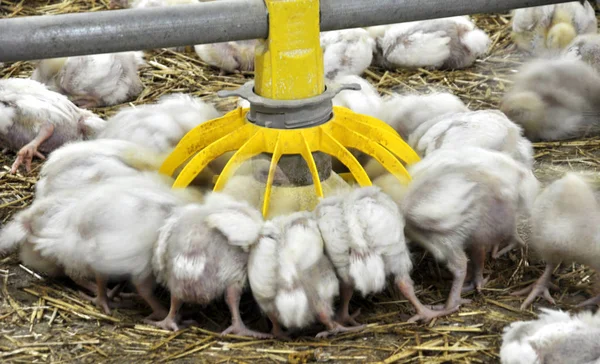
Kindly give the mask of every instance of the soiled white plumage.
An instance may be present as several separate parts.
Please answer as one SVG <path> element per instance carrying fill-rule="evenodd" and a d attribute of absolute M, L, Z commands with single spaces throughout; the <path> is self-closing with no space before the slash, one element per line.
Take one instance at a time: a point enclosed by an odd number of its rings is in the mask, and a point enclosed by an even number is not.
<path fill-rule="evenodd" d="M 460 304 L 460 294 L 466 273 L 467 264 L 466 247 L 470 248 L 474 269 L 474 284 L 479 289 L 483 284 L 483 262 L 485 255 L 474 253 L 487 250 L 490 245 L 505 242 L 521 241 L 516 231 L 517 220 L 520 215 L 528 216 L 539 187 L 538 182 L 531 171 L 505 154 L 474 147 L 464 147 L 456 149 L 441 149 L 433 152 L 420 162 L 408 167 L 413 179 L 400 203 L 406 222 L 405 232 L 408 238 L 424 246 L 437 260 L 445 262 L 454 276 L 452 289 L 446 306 L 447 310 Z"/>
<path fill-rule="evenodd" d="M 523 66 L 514 78 L 513 86 L 504 96 L 500 108 L 510 119 L 523 127 L 526 137 L 532 141 L 545 140 L 560 140 L 597 134 L 600 120 L 600 76 L 593 67 L 580 60 L 572 59 L 556 59 L 531 61 Z"/>
<path fill-rule="evenodd" d="M 562 55 L 566 58 L 576 59 L 581 60 L 592 66 L 596 71 L 600 71 L 600 35 L 595 33 L 590 34 L 583 34 L 578 36 L 571 42 L 567 48 L 563 50 Z"/>
<path fill-rule="evenodd" d="M 169 316 L 157 325 L 174 330 L 178 329 L 176 317 L 179 306 L 185 302 L 205 304 L 221 297 L 228 291 L 228 296 L 236 296 L 234 300 L 228 297 L 228 301 L 232 316 L 232 326 L 228 333 L 251 334 L 244 326 L 239 315 L 239 298 L 247 280 L 248 247 L 258 239 L 263 222 L 261 213 L 244 202 L 239 202 L 224 194 L 212 193 L 206 196 L 203 204 L 191 204 L 178 208 L 161 229 L 159 238 L 154 248 L 153 268 L 158 281 L 169 288 L 172 305 Z"/>
<path fill-rule="evenodd" d="M 274 323 L 274 334 L 276 330 L 277 321 L 290 329 L 304 328 L 315 321 L 318 315 L 321 321 L 330 321 L 333 314 L 333 299 L 338 293 L 338 281 L 331 263 L 324 253 L 323 242 L 314 215 L 310 212 L 297 212 L 289 215 L 280 216 L 265 222 L 259 241 L 251 250 L 248 265 L 248 275 L 253 294 L 262 310 L 267 313 Z"/>
<path fill-rule="evenodd" d="M 219 68 L 222 74 L 227 72 L 232 73 L 237 73 L 245 71 L 253 71 L 254 67 L 255 49 L 261 44 L 261 40 L 246 40 L 242 41 L 228 42 L 198 45 L 194 46 L 195 51 L 201 60 L 212 66 Z"/>
<path fill-rule="evenodd" d="M 189 131 L 198 125 L 204 122 L 221 116 L 214 106 L 199 99 L 185 94 L 171 94 L 160 98 L 157 103 L 123 108 L 114 116 L 108 120 L 108 126 L 98 137 L 104 139 L 118 139 L 131 141 L 157 152 L 166 152 L 174 148 L 183 136 Z"/>
<path fill-rule="evenodd" d="M 88 108 L 93 107 L 111 106 L 131 100 L 139 95 L 144 87 L 138 74 L 138 69 L 145 65 L 142 52 L 124 52 L 120 53 L 103 54 L 55 59 L 41 60 L 31 78 L 45 84 L 52 90 L 64 94 L 77 105 Z"/>
<path fill-rule="evenodd" d="M 565 47 L 579 34 L 597 33 L 597 21 L 594 10 L 587 0 L 583 5 L 578 0 L 573 2 L 526 8 L 514 10 L 512 18 L 512 36 L 515 43 L 522 50 L 543 56 L 556 54 Z"/>
<path fill-rule="evenodd" d="M 39 180 L 36 184 L 36 198 L 41 198 L 62 190 L 71 190 L 101 182 L 113 177 L 119 177 L 139 175 L 140 171 L 157 171 L 160 167 L 164 158 L 160 155 L 135 143 L 123 140 L 101 139 L 89 141 L 69 143 L 51 153 L 48 159 L 41 168 Z"/>
<path fill-rule="evenodd" d="M 589 183 L 583 177 L 569 173 L 562 178 L 552 183 L 541 192 L 537 198 L 533 207 L 531 224 L 532 228 L 528 244 L 546 263 L 546 271 L 535 284 L 527 289 L 513 293 L 517 295 L 530 293 L 520 308 L 525 309 L 538 295 L 543 295 L 549 301 L 554 303 L 547 288 L 553 270 L 562 261 L 566 263 L 575 262 L 587 265 L 597 270 L 600 268 L 598 261 L 600 254 L 600 229 L 597 222 L 600 217 L 600 207 L 594 195 L 594 191 Z M 600 295 L 581 304 L 586 305 L 600 301 Z"/>
<path fill-rule="evenodd" d="M 0 143 L 5 147 L 19 152 L 17 160 L 13 166 L 13 173 L 22 162 L 30 163 L 33 156 L 40 152 L 49 152 L 70 141 L 93 138 L 105 127 L 106 122 L 89 111 L 77 107 L 63 95 L 49 90 L 42 84 L 33 80 L 12 78 L 0 80 Z"/>
<path fill-rule="evenodd" d="M 490 43 L 490 39 L 485 32 L 476 28 L 473 22 L 467 17 L 451 17 L 445 18 L 392 25 L 385 29 L 383 34 L 376 38 L 376 45 L 375 62 L 381 66 L 389 69 L 427 67 L 435 69 L 460 69 L 472 65 L 477 58 L 485 53 Z M 381 33 L 380 29 L 373 34 Z"/>
<path fill-rule="evenodd" d="M 497 110 L 481 110 L 445 115 L 432 119 L 420 125 L 409 136 L 408 143 L 421 157 L 425 156 L 438 149 L 455 149 L 465 146 L 473 146 L 506 153 L 529 168 L 533 167 L 533 148 L 531 142 L 522 136 L 522 129 L 516 124 L 511 121 L 501 112 Z"/>
<path fill-rule="evenodd" d="M 597 340 L 597 336 L 600 332 L 600 316 L 587 312 L 570 315 L 566 312 L 541 308 L 542 312 L 536 320 L 514 322 L 504 328 L 500 353 L 501 363 L 506 364 L 562 363 L 595 364 L 600 358 L 600 345 Z"/>
<path fill-rule="evenodd" d="M 370 65 L 372 61 L 375 48 L 375 41 L 366 30 L 359 28 L 351 29 L 322 32 L 320 36 L 320 43 L 323 50 L 324 73 L 326 78 L 332 79 L 342 75 L 361 75 Z"/>

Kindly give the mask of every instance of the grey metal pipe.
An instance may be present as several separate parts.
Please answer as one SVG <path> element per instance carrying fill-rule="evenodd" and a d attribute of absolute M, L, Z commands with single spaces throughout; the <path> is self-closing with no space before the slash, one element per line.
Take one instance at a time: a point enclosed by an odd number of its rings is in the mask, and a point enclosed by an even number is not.
<path fill-rule="evenodd" d="M 156 8 L 119 10 L 71 14 L 0 19 L 0 61 L 15 61 L 117 52 L 261 38 L 266 38 L 268 34 L 268 17 L 263 0 L 229 0 L 197 4 Z M 511 9 L 567 2 L 563 0 L 348 0 L 321 0 L 321 30 L 334 30 L 387 24 L 478 13 L 503 12 Z"/>

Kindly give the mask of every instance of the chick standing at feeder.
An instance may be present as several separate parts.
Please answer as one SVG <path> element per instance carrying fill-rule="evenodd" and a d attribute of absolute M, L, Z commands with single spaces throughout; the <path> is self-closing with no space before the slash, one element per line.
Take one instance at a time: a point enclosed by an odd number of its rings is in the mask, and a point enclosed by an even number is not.
<path fill-rule="evenodd" d="M 0 80 L 0 143 L 11 150 L 18 151 L 16 159 L 11 168 L 11 173 L 16 173 L 20 165 L 25 163 L 27 171 L 31 171 L 31 163 L 34 156 L 45 159 L 43 152 L 50 152 L 69 141 L 93 138 L 105 127 L 106 122 L 89 111 L 77 107 L 64 96 L 49 90 L 42 84 L 34 80 L 12 78 Z"/>
<path fill-rule="evenodd" d="M 376 38 L 375 63 L 387 69 L 424 67 L 436 69 L 461 69 L 471 66 L 479 56 L 485 54 L 490 43 L 490 39 L 485 32 L 477 28 L 469 18 L 462 16 L 391 25 L 386 28 L 383 34 Z"/>
<path fill-rule="evenodd" d="M 327 327 L 328 331 L 321 332 L 316 337 L 322 337 L 332 334 L 356 329 L 346 328 L 333 320 L 333 301 L 338 292 L 338 281 L 333 266 L 325 254 L 323 243 L 315 217 L 311 212 L 303 211 L 277 217 L 265 222 L 258 243 L 251 248 L 248 266 L 248 276 L 253 295 L 260 307 L 268 316 L 273 325 L 272 332 L 275 337 L 285 336 L 280 327 L 280 323 L 289 329 L 300 329 L 312 324 L 316 318 Z"/>
<path fill-rule="evenodd" d="M 598 72 L 600 72 L 600 34 L 584 34 L 576 37 L 573 41 L 563 52 L 564 58 L 579 59 L 592 66 Z"/>
<path fill-rule="evenodd" d="M 260 45 L 260 40 L 245 40 L 243 41 L 227 42 L 197 45 L 194 46 L 195 51 L 201 60 L 212 66 L 220 69 L 220 75 L 227 73 L 237 73 L 253 71 L 256 48 Z"/>
<path fill-rule="evenodd" d="M 529 245 L 546 263 L 545 271 L 535 283 L 524 289 L 513 293 L 513 295 L 522 295 L 530 293 L 520 308 L 524 309 L 541 295 L 550 303 L 555 304 L 548 290 L 552 273 L 558 264 L 576 262 L 587 265 L 596 270 L 600 268 L 598 257 L 600 253 L 600 229 L 597 223 L 600 218 L 600 207 L 590 185 L 582 178 L 573 173 L 569 173 L 562 178 L 552 183 L 541 192 L 535 201 L 532 216 L 532 231 Z M 600 295 L 578 304 L 578 308 L 600 302 Z"/>
<path fill-rule="evenodd" d="M 427 320 L 450 313 L 454 310 L 433 311 L 423 306 L 415 294 L 410 273 L 412 269 L 412 263 L 404 236 L 404 220 L 396 203 L 377 187 L 366 187 L 348 191 L 323 199 L 316 208 L 315 213 L 324 242 L 326 252 L 337 272 L 340 282 L 341 305 L 336 320 L 342 324 L 351 323 L 357 325 L 348 311 L 350 299 L 355 288 L 364 296 L 384 290 L 387 276 L 392 275 L 398 288 L 415 308 L 418 313 L 408 321 Z"/>
<path fill-rule="evenodd" d="M 49 227 L 44 237 L 34 237 L 30 239 L 41 255 L 48 259 L 54 259 L 64 268 L 67 275 L 75 280 L 95 279 L 97 287 L 97 296 L 91 300 L 106 313 L 111 314 L 106 289 L 106 283 L 109 279 L 130 278 L 137 290 L 139 295 L 149 304 L 153 311 L 152 318 L 161 319 L 166 316 L 166 310 L 156 299 L 152 292 L 154 280 L 151 263 L 153 245 L 159 237 L 158 227 L 162 226 L 176 206 L 199 201 L 197 195 L 187 190 L 172 190 L 167 178 L 154 173 L 149 173 L 142 176 L 115 178 L 89 188 L 82 193 L 62 230 Z M 69 196 L 70 190 L 49 197 Z"/>
<path fill-rule="evenodd" d="M 138 75 L 138 69 L 145 65 L 142 52 L 124 52 L 120 53 L 104 54 L 41 60 L 30 78 L 47 85 L 49 89 L 66 95 L 72 102 L 81 107 L 91 108 L 116 105 L 134 98 L 140 94 L 144 87 Z"/>
<path fill-rule="evenodd" d="M 536 60 L 525 65 L 515 77 L 513 86 L 503 97 L 500 108 L 510 119 L 523 127 L 526 137 L 532 141 L 547 140 L 563 140 L 597 133 L 600 120 L 600 76 L 593 67 L 580 60 L 565 59 L 555 60 Z"/>
<path fill-rule="evenodd" d="M 452 287 L 445 308 L 452 309 L 467 301 L 460 298 L 467 271 L 467 255 L 464 251 L 468 249 L 473 268 L 473 285 L 479 291 L 484 284 L 483 269 L 486 253 L 489 247 L 496 243 L 516 241 L 523 244 L 517 232 L 517 221 L 520 215 L 528 216 L 532 202 L 538 190 L 538 182 L 531 171 L 505 154 L 474 147 L 464 147 L 457 149 L 441 149 L 430 154 L 420 162 L 409 167 L 409 171 L 413 179 L 400 203 L 406 222 L 405 232 L 408 238 L 420 244 L 433 255 L 436 260 L 445 262 L 454 277 Z"/>
<path fill-rule="evenodd" d="M 351 29 L 322 32 L 320 36 L 320 43 L 323 50 L 324 73 L 326 78 L 333 79 L 338 76 L 347 75 L 361 75 L 370 65 L 372 61 L 375 48 L 375 41 L 366 30 L 359 28 Z"/>
<path fill-rule="evenodd" d="M 165 329 L 178 330 L 178 310 L 184 302 L 206 304 L 225 295 L 232 317 L 232 325 L 223 334 L 247 335 L 264 338 L 270 336 L 247 329 L 242 321 L 239 309 L 239 303 L 242 292 L 247 282 L 248 249 L 258 238 L 263 222 L 260 212 L 244 202 L 238 202 L 225 194 L 212 193 L 206 196 L 203 205 L 193 204 L 178 208 L 161 229 L 160 236 L 154 250 L 153 266 L 158 282 L 168 287 L 171 295 L 171 307 L 168 315 L 163 321 L 153 323 Z"/>
<path fill-rule="evenodd" d="M 107 121 L 107 127 L 97 138 L 102 139 L 117 139 L 130 141 L 160 153 L 167 152 L 173 149 L 185 134 L 198 125 L 204 122 L 221 116 L 214 106 L 199 99 L 185 94 L 172 94 L 161 97 L 156 104 L 149 104 L 132 107 L 125 107 Z"/>
<path fill-rule="evenodd" d="M 40 178 L 36 184 L 36 199 L 42 198 L 60 191 L 73 190 L 96 183 L 100 183 L 114 177 L 137 176 L 143 171 L 157 171 L 162 165 L 164 157 L 160 154 L 131 142 L 122 140 L 99 139 L 88 141 L 68 143 L 50 154 L 48 159 L 43 165 L 40 172 Z"/>
<path fill-rule="evenodd" d="M 409 135 L 408 143 L 422 158 L 438 149 L 455 149 L 465 146 L 478 147 L 505 153 L 531 169 L 533 165 L 533 147 L 530 141 L 523 137 L 521 128 L 510 120 L 501 112 L 497 110 L 481 110 L 450 114 L 432 119 L 420 125 Z"/>
<path fill-rule="evenodd" d="M 586 364 L 597 363 L 600 358 L 600 346 L 596 336 L 600 334 L 600 315 L 584 312 L 571 316 L 565 312 L 541 308 L 542 312 L 536 320 L 514 322 L 504 328 L 502 338 L 503 342 L 500 351 L 501 364 L 561 363 Z"/>
<path fill-rule="evenodd" d="M 588 1 L 583 2 L 575 1 L 573 2 L 520 9 L 514 10 L 512 18 L 512 37 L 518 48 L 536 55 L 552 55 L 567 47 L 578 34 L 597 33 L 597 21 L 594 10 Z"/>

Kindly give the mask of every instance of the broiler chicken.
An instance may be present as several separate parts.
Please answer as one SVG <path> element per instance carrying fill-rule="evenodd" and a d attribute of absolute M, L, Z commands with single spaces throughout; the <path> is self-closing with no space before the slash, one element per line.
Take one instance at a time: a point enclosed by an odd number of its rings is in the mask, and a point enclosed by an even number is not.
<path fill-rule="evenodd" d="M 584 312 L 578 314 L 570 315 L 566 312 L 541 308 L 542 312 L 536 320 L 514 322 L 503 329 L 502 344 L 500 351 L 500 359 L 502 364 L 561 363 L 586 364 L 597 363 L 600 358 L 600 347 L 596 335 L 600 334 L 600 315 Z"/>
<path fill-rule="evenodd" d="M 576 59 L 581 60 L 593 67 L 598 72 L 600 72 L 600 35 L 595 33 L 593 34 L 585 34 L 577 36 L 567 48 L 563 52 L 563 56 L 566 58 Z"/>
<path fill-rule="evenodd" d="M 165 182 L 165 177 L 152 173 L 147 173 L 141 176 L 115 178 L 82 190 L 63 226 L 45 226 L 40 236 L 30 236 L 29 240 L 42 257 L 53 260 L 63 267 L 67 275 L 75 280 L 95 279 L 97 287 L 97 296 L 91 300 L 107 314 L 111 312 L 106 290 L 106 282 L 110 279 L 131 279 L 139 295 L 149 304 L 153 311 L 152 318 L 163 319 L 167 312 L 154 296 L 152 292 L 154 280 L 152 272 L 151 260 L 154 244 L 158 238 L 158 227 L 162 226 L 175 207 L 192 202 L 198 202 L 197 196 L 186 190 L 172 190 L 170 184 Z M 48 198 L 70 198 L 72 191 L 64 191 Z"/>
<path fill-rule="evenodd" d="M 435 69 L 460 69 L 471 66 L 477 58 L 485 54 L 491 42 L 489 36 L 484 32 L 476 27 L 469 17 L 461 16 L 390 25 L 385 28 L 378 28 L 370 33 L 377 35 L 376 42 L 375 63 L 387 69 L 408 68 L 416 68 L 423 67 Z"/>
<path fill-rule="evenodd" d="M 30 79 L 46 84 L 49 89 L 65 95 L 74 103 L 80 107 L 91 108 L 116 105 L 136 98 L 142 91 L 144 87 L 137 70 L 146 64 L 142 52 L 124 52 L 118 53 L 92 55 L 75 57 L 40 60 Z"/>
<path fill-rule="evenodd" d="M 531 171 L 505 154 L 474 147 L 463 147 L 458 149 L 443 149 L 435 151 L 419 162 L 409 167 L 409 171 L 413 179 L 400 204 L 406 223 L 405 233 L 410 240 L 418 243 L 431 253 L 436 260 L 446 263 L 454 278 L 445 309 L 452 309 L 467 301 L 461 299 L 461 291 L 466 277 L 468 260 L 465 250 L 469 250 L 470 259 L 473 269 L 473 285 L 478 291 L 485 283 L 483 276 L 483 267 L 487 250 L 492 244 L 515 241 L 523 244 L 517 232 L 517 221 L 520 216 L 528 217 L 538 188 L 538 182 Z"/>
<path fill-rule="evenodd" d="M 318 337 L 356 329 L 345 327 L 333 320 L 333 300 L 338 294 L 338 281 L 332 264 L 324 253 L 323 241 L 314 215 L 310 212 L 303 211 L 277 217 L 264 223 L 259 242 L 251 248 L 248 266 L 248 276 L 253 295 L 260 307 L 268 316 L 273 325 L 272 332 L 275 337 L 285 337 L 280 325 L 282 324 L 289 329 L 301 329 L 311 324 L 317 319 L 329 329 L 318 334 Z"/>
<path fill-rule="evenodd" d="M 239 309 L 239 303 L 242 292 L 247 282 L 248 247 L 255 243 L 259 236 L 263 222 L 261 213 L 244 202 L 238 202 L 225 194 L 212 193 L 206 196 L 203 204 L 191 204 L 177 209 L 161 229 L 160 236 L 154 248 L 153 266 L 158 282 L 168 287 L 171 295 L 171 306 L 168 316 L 162 321 L 153 323 L 165 329 L 178 330 L 178 310 L 184 302 L 206 304 L 224 295 L 232 316 L 232 325 L 223 334 L 230 333 L 264 338 L 270 336 L 247 329 L 242 320 Z"/>
<path fill-rule="evenodd" d="M 411 277 L 412 263 L 404 235 L 404 220 L 395 202 L 377 187 L 365 187 L 340 193 L 323 199 L 316 208 L 315 213 L 325 246 L 325 250 L 335 268 L 340 281 L 341 304 L 336 320 L 343 324 L 349 323 L 358 325 L 348 311 L 349 303 L 355 288 L 364 296 L 383 291 L 387 276 L 393 276 L 395 285 L 416 309 L 417 314 L 408 321 L 427 320 L 450 313 L 455 310 L 434 311 L 423 306 L 415 294 Z"/>
<path fill-rule="evenodd" d="M 348 75 L 353 75 L 360 76 L 371 64 L 375 47 L 375 41 L 366 30 L 359 28 L 354 29 L 350 29 L 322 32 L 320 36 L 320 43 L 323 50 L 324 73 L 326 78 L 333 79 L 339 76 Z"/>
<path fill-rule="evenodd" d="M 49 90 L 42 84 L 34 80 L 12 78 L 0 80 L 0 143 L 11 150 L 18 151 L 16 159 L 11 168 L 11 173 L 16 173 L 20 165 L 24 163 L 28 172 L 31 170 L 31 163 L 34 157 L 46 159 L 42 152 L 50 152 L 70 141 L 94 138 L 105 126 L 106 122 L 89 111 L 77 107 L 63 95 Z"/>
<path fill-rule="evenodd" d="M 549 303 L 555 304 L 548 288 L 553 270 L 562 262 L 568 263 L 575 262 L 587 265 L 596 270 L 600 268 L 598 261 L 600 250 L 600 229 L 597 222 L 600 217 L 600 206 L 595 197 L 593 188 L 581 177 L 573 173 L 569 173 L 562 178 L 554 182 L 544 189 L 536 199 L 532 213 L 532 231 L 529 245 L 546 263 L 546 267 L 541 277 L 531 286 L 513 293 L 513 295 L 522 295 L 529 294 L 521 306 L 523 310 L 541 294 Z M 600 303 L 600 295 L 578 304 L 579 307 Z"/>
<path fill-rule="evenodd" d="M 505 94 L 502 100 L 500 109 L 513 121 L 522 126 L 526 137 L 532 141 L 547 140 L 562 140 L 596 134 L 598 132 L 600 109 L 600 76 L 593 67 L 580 60 L 572 59 L 556 59 L 531 61 L 523 66 L 514 78 L 513 88 Z"/>
<path fill-rule="evenodd" d="M 512 15 L 512 37 L 517 47 L 538 56 L 550 56 L 558 54 L 561 50 L 568 46 L 575 37 L 580 34 L 597 33 L 597 21 L 594 10 L 588 2 L 573 1 L 565 3 L 519 9 L 514 10 Z"/>

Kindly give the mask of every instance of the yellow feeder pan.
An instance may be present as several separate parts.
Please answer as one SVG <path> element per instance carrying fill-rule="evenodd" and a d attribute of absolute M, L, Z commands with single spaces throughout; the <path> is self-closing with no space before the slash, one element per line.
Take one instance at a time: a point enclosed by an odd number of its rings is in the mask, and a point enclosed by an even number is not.
<path fill-rule="evenodd" d="M 272 154 L 262 205 L 263 216 L 268 216 L 274 173 L 281 155 L 299 155 L 305 160 L 312 177 L 315 196 L 324 197 L 323 188 L 312 152 L 322 152 L 336 158 L 347 167 L 353 179 L 361 186 L 370 186 L 371 182 L 364 169 L 347 148 L 353 148 L 371 156 L 402 183 L 411 179 L 402 162 L 409 164 L 417 162 L 419 157 L 390 126 L 375 118 L 353 112 L 343 107 L 333 107 L 331 101 L 337 92 L 346 89 L 361 89 L 357 84 L 345 85 L 325 84 L 323 74 L 323 58 L 319 35 L 319 0 L 265 0 L 269 13 L 269 36 L 256 51 L 256 85 L 252 80 L 234 92 L 219 92 L 220 97 L 236 95 L 249 100 L 251 107 L 247 109 L 238 108 L 219 118 L 201 124 L 185 135 L 161 167 L 160 172 L 171 176 L 184 162 L 193 157 L 182 170 L 174 184 L 174 188 L 186 187 L 212 161 L 227 152 L 235 152 L 216 180 L 214 191 L 221 191 L 241 164 L 262 153 Z"/>

